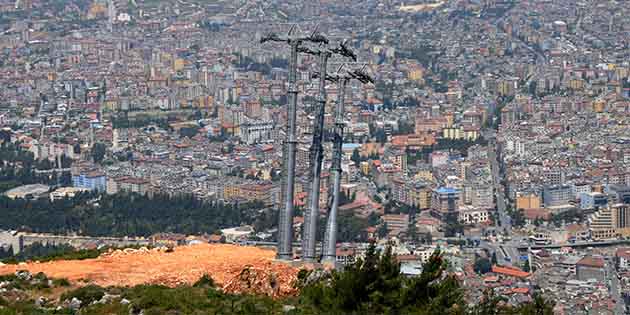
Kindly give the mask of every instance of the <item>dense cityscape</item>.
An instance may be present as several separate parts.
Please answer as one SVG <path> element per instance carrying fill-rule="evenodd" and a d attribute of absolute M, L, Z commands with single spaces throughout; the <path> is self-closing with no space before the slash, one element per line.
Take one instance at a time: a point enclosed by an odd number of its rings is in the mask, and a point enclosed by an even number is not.
<path fill-rule="evenodd" d="M 116 247 L 168 247 L 223 243 L 275 251 L 275 263 L 318 270 L 319 266 L 341 270 L 374 257 L 374 249 L 395 261 L 404 279 L 422 278 L 439 257 L 449 262 L 444 272 L 458 281 L 466 305 L 475 305 L 497 295 L 508 308 L 538 302 L 539 295 L 553 302 L 552 314 L 627 314 L 630 299 L 630 2 L 586 0 L 348 0 L 344 1 L 94 0 L 0 0 L 0 256 L 8 266 L 11 260 L 20 264 L 56 251 L 85 251 Z M 6 290 L 0 278 L 0 303 Z"/>

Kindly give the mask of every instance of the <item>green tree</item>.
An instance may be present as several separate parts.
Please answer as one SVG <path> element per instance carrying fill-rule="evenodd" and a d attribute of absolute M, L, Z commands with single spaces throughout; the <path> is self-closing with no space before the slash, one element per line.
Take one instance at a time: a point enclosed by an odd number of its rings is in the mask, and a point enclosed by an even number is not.
<path fill-rule="evenodd" d="M 376 250 L 375 245 L 371 244 L 366 253 L 364 259 L 358 259 L 356 263 L 346 267 L 343 272 L 333 272 L 330 278 L 319 281 L 303 288 L 300 297 L 300 304 L 307 314 L 444 314 L 462 314 L 464 302 L 461 288 L 455 277 L 444 275 L 447 265 L 439 251 L 433 254 L 429 260 L 423 267 L 422 273 L 419 277 L 407 278 L 400 274 L 400 266 L 393 255 L 390 248 L 381 253 Z"/>
<path fill-rule="evenodd" d="M 195 126 L 191 127 L 185 127 L 180 129 L 180 133 L 181 137 L 186 137 L 191 138 L 195 136 L 198 133 L 199 127 Z"/>
<path fill-rule="evenodd" d="M 98 142 L 100 143 L 95 143 L 92 147 L 91 151 L 91 155 L 95 163 L 101 163 L 103 160 L 105 156 L 106 152 L 106 148 L 105 144 Z"/>
<path fill-rule="evenodd" d="M 553 310 L 555 303 L 551 301 L 546 299 L 541 295 L 537 291 L 534 295 L 533 301 L 520 305 L 515 308 L 515 313 L 523 315 L 550 315 L 554 314 Z"/>
<path fill-rule="evenodd" d="M 371 226 L 376 226 L 380 220 L 380 219 L 379 215 L 375 212 L 370 212 L 367 219 L 368 221 L 368 225 Z"/>
<path fill-rule="evenodd" d="M 383 238 L 387 236 L 388 232 L 388 227 L 386 222 L 383 222 L 377 229 L 377 236 L 378 234 L 379 238 Z"/>
<path fill-rule="evenodd" d="M 350 212 L 348 213 L 340 213 L 338 217 L 338 242 L 346 242 L 367 241 L 367 230 L 368 224 L 367 219 L 361 218 L 354 215 L 354 214 Z M 323 228 L 326 225 L 324 224 L 319 225 Z"/>
<path fill-rule="evenodd" d="M 359 152 L 358 148 L 355 148 L 353 151 L 351 158 L 351 160 L 356 164 L 354 165 L 359 166 L 362 159 Z"/>
<path fill-rule="evenodd" d="M 417 228 L 415 224 L 416 223 L 410 222 L 408 227 L 408 231 L 407 233 L 408 239 L 414 242 L 416 242 L 418 241 L 418 237 Z"/>
<path fill-rule="evenodd" d="M 480 274 L 484 274 L 489 273 L 492 267 L 490 260 L 484 257 L 482 257 L 476 259 L 474 265 L 474 271 Z"/>
<path fill-rule="evenodd" d="M 432 234 L 429 232 L 428 232 L 424 234 L 423 241 L 426 245 L 427 244 L 431 245 L 432 243 Z"/>

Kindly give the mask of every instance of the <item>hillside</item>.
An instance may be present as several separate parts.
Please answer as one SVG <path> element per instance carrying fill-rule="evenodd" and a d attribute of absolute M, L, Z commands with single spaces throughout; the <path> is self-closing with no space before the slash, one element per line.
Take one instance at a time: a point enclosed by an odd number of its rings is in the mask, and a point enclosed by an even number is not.
<path fill-rule="evenodd" d="M 295 295 L 295 290 L 292 285 L 299 270 L 288 265 L 273 262 L 275 251 L 258 248 L 221 244 L 199 244 L 195 245 L 175 247 L 172 252 L 159 249 L 130 249 L 110 251 L 95 259 L 54 261 L 42 263 L 32 262 L 0 266 L 0 274 L 12 274 L 19 270 L 26 270 L 33 274 L 41 272 L 52 278 L 64 278 L 77 285 L 88 283 L 105 287 L 112 286 L 133 286 L 143 284 L 154 284 L 172 287 L 192 284 L 205 274 L 211 276 L 217 286 L 231 293 L 258 293 L 271 296 L 280 296 Z M 241 286 L 241 282 L 256 282 L 251 285 L 246 283 Z"/>

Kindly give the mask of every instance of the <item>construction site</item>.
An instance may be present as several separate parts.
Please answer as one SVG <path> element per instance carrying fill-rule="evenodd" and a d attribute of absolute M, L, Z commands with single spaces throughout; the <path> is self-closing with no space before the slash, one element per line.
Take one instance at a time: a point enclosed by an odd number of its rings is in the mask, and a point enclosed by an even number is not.
<path fill-rule="evenodd" d="M 164 248 L 117 249 L 108 251 L 96 259 L 76 260 L 63 260 L 40 263 L 36 261 L 11 265 L 0 265 L 0 274 L 11 274 L 23 269 L 33 274 L 41 272 L 52 278 L 66 278 L 75 286 L 94 284 L 104 287 L 111 286 L 133 286 L 141 284 L 156 284 L 174 287 L 181 285 L 192 285 L 204 275 L 209 275 L 214 281 L 216 286 L 229 293 L 249 293 L 267 295 L 273 297 L 291 296 L 297 294 L 294 284 L 297 278 L 298 269 L 287 264 L 274 262 L 275 251 L 253 247 L 219 244 L 199 244 L 175 247 L 171 251 Z"/>

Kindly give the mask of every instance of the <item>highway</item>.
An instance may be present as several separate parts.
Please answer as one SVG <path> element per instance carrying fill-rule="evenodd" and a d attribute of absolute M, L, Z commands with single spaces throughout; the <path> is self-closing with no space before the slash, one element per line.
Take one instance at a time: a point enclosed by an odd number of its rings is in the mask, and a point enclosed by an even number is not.
<path fill-rule="evenodd" d="M 515 247 L 519 249 L 525 249 L 529 248 L 534 249 L 555 249 L 565 247 L 598 247 L 613 246 L 625 244 L 629 244 L 630 240 L 620 239 L 618 240 L 591 241 L 576 242 L 572 243 L 557 243 L 546 245 L 542 245 L 526 244 L 523 242 Z"/>

